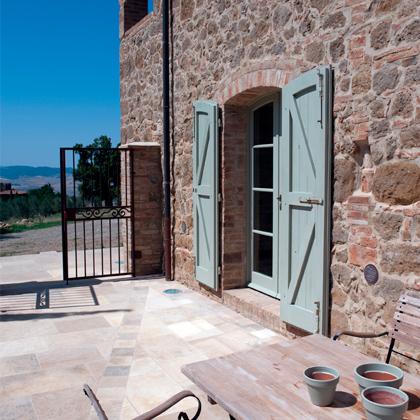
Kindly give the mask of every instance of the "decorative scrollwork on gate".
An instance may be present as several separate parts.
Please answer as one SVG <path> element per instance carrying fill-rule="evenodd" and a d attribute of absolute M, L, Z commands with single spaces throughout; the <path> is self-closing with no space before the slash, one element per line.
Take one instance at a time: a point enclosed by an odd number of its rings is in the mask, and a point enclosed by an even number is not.
<path fill-rule="evenodd" d="M 127 218 L 131 217 L 131 207 L 111 207 L 109 208 L 80 208 L 75 211 L 73 216 L 73 220 L 93 220 L 100 219 L 104 220 L 109 219 L 116 219 Z"/>

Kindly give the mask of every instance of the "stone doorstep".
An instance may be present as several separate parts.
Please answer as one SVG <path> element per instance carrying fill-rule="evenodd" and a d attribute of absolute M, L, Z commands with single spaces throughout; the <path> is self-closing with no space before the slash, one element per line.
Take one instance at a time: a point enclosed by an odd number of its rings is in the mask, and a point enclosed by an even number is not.
<path fill-rule="evenodd" d="M 247 287 L 242 289 L 223 290 L 223 301 L 226 306 L 255 321 L 268 328 L 277 332 L 281 332 L 280 310 L 280 302 L 279 300 Z"/>

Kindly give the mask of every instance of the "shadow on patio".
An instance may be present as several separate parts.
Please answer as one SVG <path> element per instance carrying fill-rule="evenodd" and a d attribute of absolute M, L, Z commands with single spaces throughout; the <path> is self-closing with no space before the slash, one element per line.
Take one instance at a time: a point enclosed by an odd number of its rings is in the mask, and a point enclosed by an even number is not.
<path fill-rule="evenodd" d="M 98 279 L 75 281 L 67 285 L 61 280 L 61 253 L 0 258 L 1 282 L 0 366 L 1 382 L 0 410 L 6 418 L 51 419 L 95 419 L 96 415 L 82 391 L 83 384 L 88 383 L 97 395 L 110 419 L 130 419 L 152 408 L 183 389 L 190 389 L 199 396 L 203 404 L 203 420 L 227 418 L 227 414 L 218 406 L 211 406 L 206 400 L 206 396 L 181 373 L 181 365 L 284 340 L 284 338 L 218 303 L 186 288 L 178 283 L 168 283 L 161 277 Z M 185 401 L 176 409 L 194 410 L 194 402 Z M 177 287 L 182 293 L 166 294 L 164 290 Z M 176 418 L 175 414 L 166 414 L 159 418 Z"/>

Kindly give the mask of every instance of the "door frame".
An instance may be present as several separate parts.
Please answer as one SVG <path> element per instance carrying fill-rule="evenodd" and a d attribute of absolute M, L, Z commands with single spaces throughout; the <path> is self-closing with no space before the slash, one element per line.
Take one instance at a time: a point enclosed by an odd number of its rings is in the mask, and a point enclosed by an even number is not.
<path fill-rule="evenodd" d="M 279 89 L 259 98 L 248 106 L 247 115 L 248 122 L 247 145 L 248 152 L 247 167 L 247 184 L 248 188 L 247 211 L 247 237 L 248 249 L 247 268 L 248 286 L 256 290 L 276 298 L 280 299 L 280 284 L 278 276 L 278 237 L 279 223 L 279 215 L 275 213 L 278 208 L 277 194 L 278 188 L 278 176 L 279 166 L 275 165 L 279 150 L 279 141 L 281 134 L 281 90 Z M 253 114 L 256 110 L 273 101 L 273 186 L 273 198 L 272 202 L 273 214 L 273 231 L 272 280 L 277 282 L 276 286 L 276 290 L 270 290 L 262 286 L 252 282 L 253 248 L 253 202 L 252 197 L 253 167 L 253 153 L 252 153 L 254 129 L 254 121 Z M 264 274 L 258 274 L 263 280 Z"/>

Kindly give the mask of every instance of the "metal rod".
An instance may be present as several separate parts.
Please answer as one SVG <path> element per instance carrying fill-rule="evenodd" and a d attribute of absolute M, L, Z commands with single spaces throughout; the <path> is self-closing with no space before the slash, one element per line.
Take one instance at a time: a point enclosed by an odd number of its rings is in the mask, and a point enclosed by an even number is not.
<path fill-rule="evenodd" d="M 99 163 L 98 161 L 99 169 L 98 179 L 99 183 L 99 202 L 98 206 L 101 207 L 102 207 L 102 154 L 103 153 L 99 152 Z M 106 195 L 106 192 L 105 193 Z"/>
<path fill-rule="evenodd" d="M 130 169 L 130 201 L 129 201 L 131 216 L 131 260 L 132 264 L 131 269 L 133 277 L 136 275 L 135 252 L 135 217 L 134 194 L 134 154 L 133 150 L 130 150 L 128 155 L 129 159 Z M 127 183 L 126 186 L 126 196 L 128 192 L 127 189 Z M 127 257 L 128 259 L 128 254 Z"/>
<path fill-rule="evenodd" d="M 121 267 L 120 260 L 121 262 L 120 249 L 120 221 L 121 220 L 117 219 L 117 230 L 118 234 L 117 235 L 118 239 L 117 243 L 118 255 L 118 272 L 121 273 Z"/>
<path fill-rule="evenodd" d="M 73 158 L 73 195 L 73 206 L 75 209 L 76 205 L 76 190 L 75 173 L 75 151 L 73 148 L 72 152 Z"/>
<path fill-rule="evenodd" d="M 65 150 L 60 148 L 60 165 L 61 187 L 61 210 L 62 216 L 62 249 L 63 275 L 63 279 L 68 283 L 68 277 L 69 279 L 68 270 L 68 245 L 67 224 L 67 220 L 66 183 L 66 172 L 65 165 L 66 167 Z"/>
<path fill-rule="evenodd" d="M 87 271 L 86 254 L 86 231 L 85 220 L 83 220 L 83 234 L 84 252 L 84 275 L 87 276 Z"/>
<path fill-rule="evenodd" d="M 78 263 L 77 246 L 77 221 L 72 222 L 74 223 L 75 239 L 75 274 L 77 278 L 78 276 Z"/>
<path fill-rule="evenodd" d="M 109 219 L 109 241 L 110 259 L 110 272 L 112 275 L 112 244 L 111 223 L 111 219 Z"/>
<path fill-rule="evenodd" d="M 93 276 L 95 276 L 95 271 L 96 273 L 95 266 L 95 231 L 94 233 L 95 227 L 95 220 L 92 220 L 92 249 L 93 267 Z"/>
<path fill-rule="evenodd" d="M 91 186 L 90 184 L 91 190 L 91 207 L 94 207 L 94 191 L 93 178 L 94 164 L 93 165 L 94 158 L 94 154 L 93 156 L 94 151 L 92 149 L 91 152 Z"/>
<path fill-rule="evenodd" d="M 103 240 L 103 221 L 102 219 L 100 220 L 101 226 L 101 274 L 104 275 L 104 256 L 103 251 L 104 247 Z"/>
<path fill-rule="evenodd" d="M 130 248 L 128 232 L 129 224 L 128 226 L 128 221 L 126 218 L 125 225 L 125 253 L 124 258 L 125 272 L 128 273 L 130 270 L 133 275 L 133 270 L 129 269 L 129 261 L 131 257 L 129 252 Z M 123 192 L 121 182 L 118 182 L 119 189 L 120 205 L 128 206 L 128 199 L 127 195 L 128 187 L 127 189 L 128 180 L 129 179 L 125 178 L 124 190 Z M 124 158 L 124 166 L 127 167 L 127 156 L 130 157 L 132 152 L 126 150 L 126 151 L 120 153 L 119 160 L 120 165 L 123 158 Z M 130 225 L 133 230 L 132 219 L 132 210 L 130 207 Z M 134 180 L 130 179 L 130 184 L 132 184 Z M 123 196 L 125 197 L 125 201 L 123 203 Z M 120 174 L 118 171 L 118 178 Z"/>
<path fill-rule="evenodd" d="M 72 150 L 73 154 L 73 194 L 74 192 L 73 201 L 73 208 L 77 208 L 76 197 L 76 188 L 75 171 L 76 165 L 75 161 L 75 157 L 76 153 L 74 149 Z M 78 276 L 78 268 L 77 247 L 77 223 L 78 222 L 74 221 L 75 243 L 75 273 L 76 279 Z M 79 160 L 80 162 L 80 158 L 79 156 Z M 83 189 L 83 185 L 82 183 L 82 187 Z M 83 196 L 83 191 L 82 194 Z"/>
<path fill-rule="evenodd" d="M 169 13 L 168 0 L 162 0 L 162 31 L 163 37 L 162 41 L 163 55 L 163 135 L 164 157 L 164 222 L 165 230 L 164 234 L 165 256 L 165 277 L 167 281 L 171 281 L 171 225 L 170 216 L 171 212 L 170 205 L 170 135 L 169 118 L 170 114 L 169 109 L 169 24 L 168 17 Z"/>
<path fill-rule="evenodd" d="M 107 175 L 108 197 L 108 205 L 112 206 L 113 205 L 112 200 L 113 199 L 111 191 L 111 185 L 110 167 L 110 163 L 111 155 L 112 151 L 108 151 L 107 168 Z"/>
<path fill-rule="evenodd" d="M 82 206 L 85 207 L 85 193 L 84 195 L 85 189 L 85 175 L 84 177 L 85 170 L 85 166 L 82 157 L 82 153 L 84 153 L 84 151 L 80 151 L 79 156 L 79 160 L 81 160 L 82 179 Z"/>

